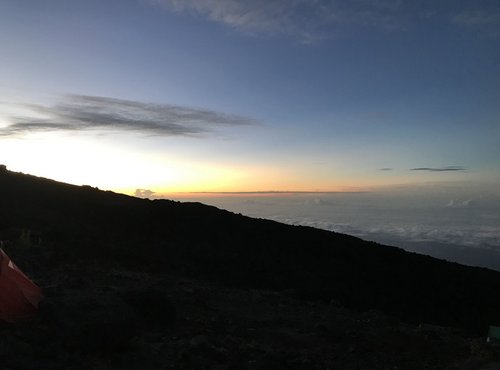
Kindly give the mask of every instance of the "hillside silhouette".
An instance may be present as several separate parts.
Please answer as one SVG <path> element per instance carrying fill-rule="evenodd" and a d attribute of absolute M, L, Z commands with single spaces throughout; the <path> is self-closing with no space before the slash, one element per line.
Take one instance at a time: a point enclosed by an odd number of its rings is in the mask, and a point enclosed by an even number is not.
<path fill-rule="evenodd" d="M 173 308 L 169 298 L 159 299 L 175 289 L 159 282 L 182 276 L 180 295 L 190 290 L 185 285 L 194 284 L 193 291 L 205 291 L 204 302 L 207 294 L 216 297 L 222 291 L 207 287 L 213 284 L 223 290 L 227 301 L 220 303 L 227 310 L 247 292 L 258 292 L 266 305 L 277 296 L 285 316 L 287 308 L 313 304 L 312 313 L 327 307 L 337 310 L 348 310 L 346 321 L 362 322 L 352 317 L 369 317 L 383 328 L 402 325 L 452 327 L 467 336 L 484 336 L 489 325 L 500 324 L 500 272 L 460 265 L 363 240 L 347 235 L 307 227 L 287 225 L 272 221 L 247 217 L 198 203 L 183 203 L 174 201 L 140 199 L 87 186 L 76 186 L 10 171 L 1 171 L 0 176 L 0 239 L 17 264 L 46 288 L 46 309 L 59 326 L 58 315 L 73 323 L 81 319 L 76 305 L 87 299 L 79 295 L 83 291 L 91 292 L 99 286 L 95 293 L 103 311 L 109 299 L 105 292 L 119 291 L 123 300 L 137 312 L 156 318 L 161 326 L 170 327 L 179 308 Z M 121 333 L 123 327 L 113 319 L 109 328 L 108 317 L 99 310 L 97 322 L 100 328 Z M 60 292 L 65 289 L 72 292 L 74 301 L 68 303 Z M 388 324 L 379 317 L 394 317 L 398 324 Z M 146 290 L 137 286 L 139 280 L 149 282 Z M 109 305 L 113 311 L 120 304 L 110 300 Z M 161 313 L 149 312 L 155 305 Z M 122 285 L 124 281 L 128 283 L 126 293 Z M 197 368 L 195 364 L 178 368 Z M 109 338 L 99 331 L 98 337 Z M 199 340 L 205 345 L 206 336 Z"/>

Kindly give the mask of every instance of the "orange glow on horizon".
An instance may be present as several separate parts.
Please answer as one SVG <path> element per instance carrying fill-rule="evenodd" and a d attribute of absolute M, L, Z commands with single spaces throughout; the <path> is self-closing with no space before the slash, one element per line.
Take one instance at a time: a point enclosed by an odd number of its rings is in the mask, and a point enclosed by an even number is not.
<path fill-rule="evenodd" d="M 251 162 L 251 158 L 239 162 L 207 156 L 202 158 L 195 156 L 176 157 L 168 151 L 131 147 L 127 144 L 116 144 L 115 138 L 106 136 L 92 137 L 80 135 L 40 133 L 31 135 L 22 139 L 16 138 L 3 139 L 0 149 L 0 159 L 10 170 L 18 171 L 77 185 L 90 185 L 102 189 L 133 195 L 137 189 L 144 189 L 154 193 L 154 197 L 176 197 L 181 198 L 227 196 L 252 196 L 256 197 L 281 196 L 303 192 L 349 192 L 372 191 L 396 184 L 407 184 L 428 181 L 436 181 L 435 173 L 424 173 L 416 171 L 383 172 L 375 170 L 346 171 L 343 167 L 333 168 L 327 171 L 309 166 L 307 161 L 302 162 L 276 161 L 264 164 Z M 446 175 L 446 180 L 464 179 L 464 173 L 451 173 Z"/>

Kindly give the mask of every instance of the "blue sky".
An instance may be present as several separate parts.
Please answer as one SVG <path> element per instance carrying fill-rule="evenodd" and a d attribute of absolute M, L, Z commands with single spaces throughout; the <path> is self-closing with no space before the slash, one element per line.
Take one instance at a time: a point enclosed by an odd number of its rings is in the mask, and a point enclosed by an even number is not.
<path fill-rule="evenodd" d="M 398 184 L 457 182 L 498 185 L 500 181 L 500 7 L 497 1 L 440 1 L 357 0 L 335 1 L 307 0 L 242 1 L 236 0 L 120 0 L 55 1 L 0 0 L 0 158 L 11 168 L 74 183 L 85 183 L 129 193 L 138 187 L 158 192 L 197 191 L 332 190 L 367 189 Z"/>

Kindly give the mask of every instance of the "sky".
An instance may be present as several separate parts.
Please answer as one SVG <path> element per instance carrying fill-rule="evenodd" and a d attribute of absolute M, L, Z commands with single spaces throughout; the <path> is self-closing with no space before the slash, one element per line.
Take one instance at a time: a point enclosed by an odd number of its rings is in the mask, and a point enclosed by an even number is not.
<path fill-rule="evenodd" d="M 67 182 L 140 195 L 165 195 L 182 192 L 343 192 L 388 191 L 396 187 L 460 188 L 484 196 L 500 196 L 500 5 L 499 1 L 305 0 L 0 0 L 0 161 L 10 169 Z M 461 194 L 460 203 L 471 198 Z"/>

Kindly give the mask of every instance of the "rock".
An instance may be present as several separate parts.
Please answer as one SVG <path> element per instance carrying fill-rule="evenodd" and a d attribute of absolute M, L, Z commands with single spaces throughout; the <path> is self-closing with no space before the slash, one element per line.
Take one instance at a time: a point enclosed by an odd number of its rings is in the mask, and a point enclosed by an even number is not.
<path fill-rule="evenodd" d="M 54 301 L 50 308 L 52 317 L 57 317 L 65 347 L 69 350 L 84 353 L 112 353 L 126 350 L 129 346 L 130 340 L 137 334 L 137 320 L 135 312 L 121 298 L 111 294 L 96 294 L 92 296 L 81 295 L 74 296 L 64 301 Z"/>
<path fill-rule="evenodd" d="M 122 295 L 123 299 L 134 309 L 141 323 L 163 330 L 171 329 L 175 326 L 177 314 L 175 305 L 165 291 L 155 288 L 149 288 L 145 288 L 126 291 Z"/>

